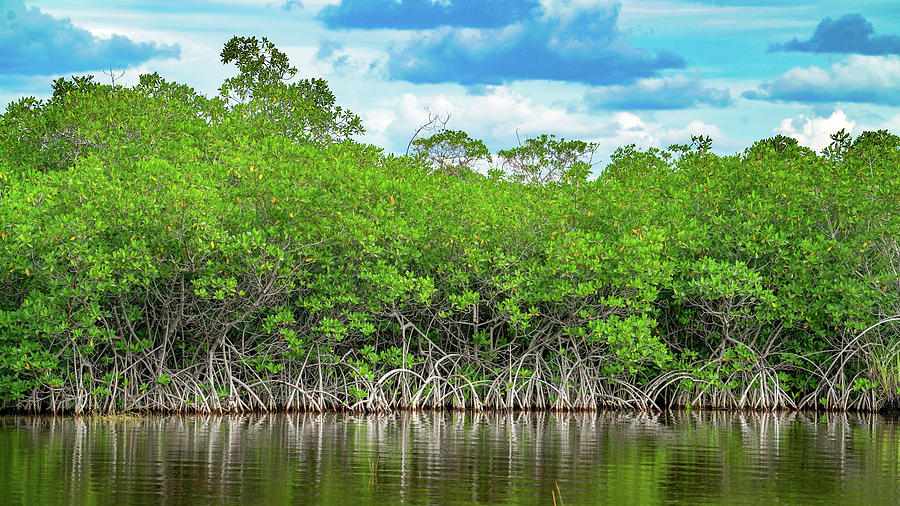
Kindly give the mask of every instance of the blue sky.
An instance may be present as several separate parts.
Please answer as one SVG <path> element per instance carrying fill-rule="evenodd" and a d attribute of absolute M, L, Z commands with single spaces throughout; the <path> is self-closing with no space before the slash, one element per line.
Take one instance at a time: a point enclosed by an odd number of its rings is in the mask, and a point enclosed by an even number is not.
<path fill-rule="evenodd" d="M 142 73 L 157 72 L 211 97 L 235 68 L 220 63 L 222 45 L 234 35 L 266 37 L 286 52 L 303 77 L 326 77 L 339 102 L 362 117 L 368 133 L 361 139 L 394 152 L 403 152 L 413 132 L 432 112 L 451 115 L 448 126 L 484 140 L 493 151 L 514 146 L 518 138 L 548 133 L 600 143 L 601 167 L 616 147 L 634 143 L 643 148 L 689 142 L 691 135 L 711 135 L 716 152 L 730 155 L 763 138 L 784 133 L 817 150 L 828 144 L 828 135 L 842 128 L 854 133 L 884 128 L 900 135 L 900 21 L 895 0 L 864 1 L 664 0 L 133 0 L 116 1 L 62 0 L 0 0 L 0 101 L 4 104 L 23 96 L 49 97 L 53 78 L 91 73 L 108 82 L 103 70 L 125 71 L 119 82 L 134 84 Z"/>

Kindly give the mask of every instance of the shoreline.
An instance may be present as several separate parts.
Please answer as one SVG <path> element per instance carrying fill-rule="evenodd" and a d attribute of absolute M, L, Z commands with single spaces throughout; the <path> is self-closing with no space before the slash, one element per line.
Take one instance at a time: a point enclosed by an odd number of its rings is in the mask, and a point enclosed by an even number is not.
<path fill-rule="evenodd" d="M 59 418 L 86 418 L 90 419 L 121 418 L 125 419 L 136 418 L 180 416 L 207 416 L 220 417 L 259 415 L 336 415 L 359 416 L 380 416 L 427 413 L 436 414 L 481 414 L 494 415 L 535 413 L 540 414 L 565 415 L 572 414 L 601 414 L 605 413 L 658 415 L 663 414 L 717 413 L 736 414 L 798 414 L 817 415 L 850 414 L 889 416 L 900 416 L 900 405 L 892 405 L 876 410 L 843 410 L 839 409 L 831 410 L 804 408 L 800 409 L 783 408 L 779 409 L 736 409 L 728 408 L 680 407 L 647 410 L 620 408 L 573 409 L 567 410 L 542 408 L 524 409 L 500 409 L 444 408 L 399 408 L 382 411 L 362 411 L 329 409 L 318 411 L 295 409 L 275 409 L 268 411 L 256 410 L 234 411 L 218 411 L 164 410 L 160 409 L 117 411 L 107 413 L 97 412 L 85 412 L 77 414 L 71 411 L 61 411 L 54 413 L 47 411 L 38 412 L 6 409 L 0 410 L 0 416 L 9 417 Z"/>

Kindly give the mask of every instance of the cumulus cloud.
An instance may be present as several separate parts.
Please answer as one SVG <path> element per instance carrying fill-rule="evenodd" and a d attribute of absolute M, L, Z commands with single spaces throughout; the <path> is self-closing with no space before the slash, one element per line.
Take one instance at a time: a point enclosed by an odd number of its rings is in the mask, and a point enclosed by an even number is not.
<path fill-rule="evenodd" d="M 817 103 L 842 101 L 847 102 L 863 102 L 887 105 L 900 105 L 900 89 L 897 85 L 900 81 L 900 57 L 892 56 L 873 56 L 851 55 L 840 62 L 836 62 L 828 69 L 812 66 L 805 68 L 794 68 L 773 80 L 762 83 L 757 90 L 743 92 L 745 98 L 785 102 L 794 102 Z"/>
<path fill-rule="evenodd" d="M 795 118 L 788 118 L 783 120 L 775 132 L 797 139 L 799 144 L 810 148 L 816 151 L 820 151 L 826 147 L 832 142 L 829 136 L 843 129 L 848 132 L 853 132 L 856 122 L 848 119 L 843 110 L 835 109 L 829 117 L 816 116 L 808 117 L 801 115 Z"/>
<path fill-rule="evenodd" d="M 665 148 L 672 144 L 679 143 L 689 143 L 692 136 L 708 136 L 714 140 L 714 149 L 718 142 L 727 139 L 723 132 L 715 125 L 698 120 L 691 120 L 681 128 L 666 128 L 660 123 L 645 120 L 636 114 L 629 112 L 616 112 L 612 117 L 608 127 L 601 132 L 597 140 L 611 150 L 615 148 L 631 144 L 643 149 L 650 147 Z"/>
<path fill-rule="evenodd" d="M 616 27 L 621 4 L 591 5 L 570 1 L 545 5 L 543 15 L 500 29 L 485 30 L 442 28 L 421 34 L 404 47 L 391 49 L 387 67 L 390 78 L 417 83 L 456 82 L 464 85 L 497 84 L 514 80 L 539 79 L 578 82 L 595 85 L 629 84 L 640 78 L 655 77 L 661 69 L 685 67 L 685 59 L 669 51 L 649 51 L 633 47 L 621 34 Z"/>
<path fill-rule="evenodd" d="M 411 93 L 405 93 L 399 98 L 386 103 L 384 107 L 375 108 L 361 113 L 367 129 L 367 136 L 371 136 L 371 142 L 403 152 L 412 133 L 428 119 L 428 110 L 442 115 L 449 114 L 451 118 L 450 128 L 466 130 L 472 136 L 485 140 L 489 145 L 505 147 L 514 142 L 517 130 L 523 135 L 535 136 L 544 133 L 552 133 L 567 137 L 582 137 L 590 134 L 587 118 L 579 115 L 571 115 L 565 109 L 550 107 L 536 103 L 530 98 L 502 86 L 486 86 L 476 95 L 455 95 L 441 94 L 429 97 L 421 97 Z"/>
<path fill-rule="evenodd" d="M 894 133 L 900 132 L 900 114 L 896 114 L 888 118 L 879 117 L 869 118 L 870 122 L 864 123 L 852 120 L 839 108 L 835 108 L 827 116 L 813 113 L 810 117 L 801 114 L 794 118 L 787 118 L 781 121 L 780 126 L 774 129 L 775 132 L 797 139 L 800 144 L 820 152 L 832 142 L 830 136 L 843 129 L 855 137 L 867 131 L 887 130 Z"/>
<path fill-rule="evenodd" d="M 811 38 L 806 40 L 794 39 L 790 41 L 770 46 L 769 51 L 793 51 L 823 53 L 852 53 L 870 55 L 900 54 L 900 36 L 894 35 L 874 35 L 874 29 L 871 23 L 859 14 L 847 14 L 836 20 L 828 16 L 820 22 Z"/>
<path fill-rule="evenodd" d="M 482 28 L 502 27 L 528 17 L 533 9 L 538 6 L 537 0 L 359 0 L 342 0 L 339 4 L 326 6 L 320 11 L 318 16 L 328 28 L 376 29 L 380 28 L 399 29 L 425 29 L 447 26 Z"/>
<path fill-rule="evenodd" d="M 137 43 L 121 35 L 115 35 L 106 39 L 100 39 L 84 29 L 73 25 L 69 19 L 54 18 L 34 7 L 27 8 L 21 0 L 0 0 L 0 56 L 0 74 L 37 75 L 59 74 L 125 66 L 140 63 L 153 58 L 179 58 L 180 46 L 151 43 Z"/>
<path fill-rule="evenodd" d="M 504 86 L 484 86 L 477 95 L 466 94 L 454 95 L 443 94 L 428 97 L 407 93 L 395 100 L 378 107 L 360 112 L 367 130 L 366 141 L 383 146 L 394 152 L 403 153 L 415 129 L 427 120 L 428 110 L 442 114 L 450 114 L 449 128 L 464 130 L 475 138 L 482 139 L 493 152 L 516 145 L 517 138 L 534 137 L 547 133 L 570 139 L 578 139 L 599 143 L 596 161 L 603 163 L 608 162 L 610 154 L 618 147 L 635 143 L 639 148 L 656 147 L 664 148 L 674 143 L 689 143 L 692 135 L 705 135 L 714 138 L 714 148 L 728 139 L 717 126 L 697 120 L 673 127 L 647 120 L 632 112 L 617 112 L 600 117 L 569 111 L 562 107 L 543 105 Z"/>
<path fill-rule="evenodd" d="M 680 76 L 642 79 L 631 85 L 626 86 L 616 85 L 588 90 L 583 98 L 590 109 L 658 109 L 679 109 L 705 105 L 720 107 L 731 105 L 732 100 L 728 90 L 705 87 L 698 80 Z"/>

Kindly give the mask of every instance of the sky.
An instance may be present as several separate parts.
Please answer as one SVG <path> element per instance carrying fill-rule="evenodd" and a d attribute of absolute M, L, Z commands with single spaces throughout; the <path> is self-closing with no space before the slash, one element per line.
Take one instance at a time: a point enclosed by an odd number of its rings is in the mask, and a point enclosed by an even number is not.
<path fill-rule="evenodd" d="M 843 128 L 854 135 L 883 128 L 900 135 L 900 17 L 896 0 L 851 1 L 691 0 L 303 0 L 0 0 L 0 106 L 27 96 L 49 98 L 54 78 L 92 74 L 107 84 L 114 69 L 117 83 L 134 86 L 140 74 L 156 72 L 168 80 L 186 84 L 207 96 L 215 96 L 223 80 L 236 74 L 235 66 L 221 64 L 221 48 L 233 35 L 266 37 L 288 56 L 302 78 L 325 77 L 340 104 L 361 116 L 367 132 L 359 140 L 402 154 L 416 129 L 433 113 L 449 119 L 447 126 L 483 140 L 492 151 L 514 147 L 526 138 L 547 134 L 599 143 L 596 161 L 601 168 L 615 148 L 631 144 L 644 148 L 689 143 L 692 135 L 710 136 L 716 153 L 733 154 L 764 138 L 783 133 L 818 151 L 830 143 L 829 135 Z"/>

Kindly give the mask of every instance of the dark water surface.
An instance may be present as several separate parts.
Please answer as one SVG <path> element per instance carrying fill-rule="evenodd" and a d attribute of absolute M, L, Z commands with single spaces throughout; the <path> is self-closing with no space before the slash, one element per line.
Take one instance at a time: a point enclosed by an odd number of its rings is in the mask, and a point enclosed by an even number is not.
<path fill-rule="evenodd" d="M 670 414 L 624 413 L 572 414 L 530 413 L 500 414 L 456 413 L 409 413 L 375 416 L 285 414 L 223 417 L 184 416 L 108 419 L 0 416 L 0 504 L 349 504 L 438 503 L 576 504 L 747 503 L 760 504 L 900 504 L 900 424 L 897 419 L 873 415 L 755 414 L 695 412 Z"/>

